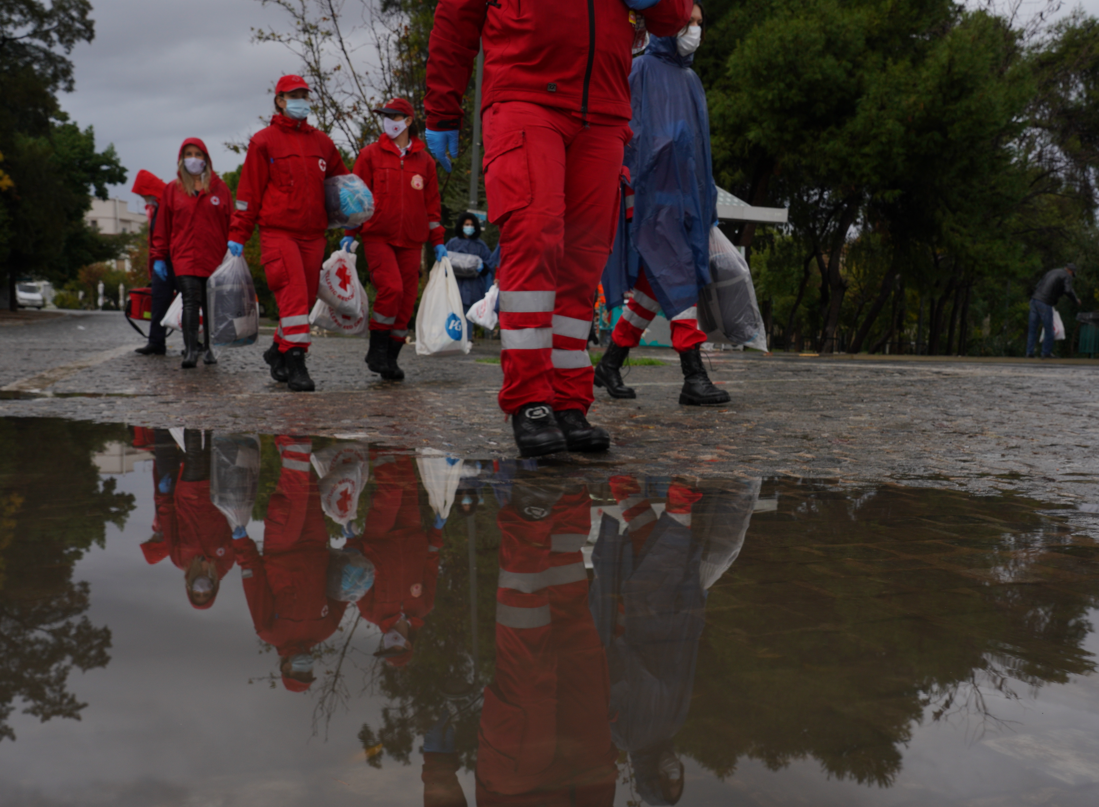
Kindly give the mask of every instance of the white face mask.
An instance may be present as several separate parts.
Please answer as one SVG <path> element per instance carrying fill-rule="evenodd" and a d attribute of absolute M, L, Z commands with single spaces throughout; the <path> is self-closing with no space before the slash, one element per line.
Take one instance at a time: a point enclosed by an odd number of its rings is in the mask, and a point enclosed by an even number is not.
<path fill-rule="evenodd" d="M 677 35 L 677 50 L 680 55 L 684 57 L 691 55 L 697 50 L 701 42 L 702 34 L 702 30 L 701 26 L 695 25 L 690 25 Z"/>
<path fill-rule="evenodd" d="M 395 120 L 383 118 L 383 129 L 387 136 L 394 140 L 402 134 L 407 128 L 407 123 L 405 119 Z"/>
<path fill-rule="evenodd" d="M 205 171 L 206 165 L 206 161 L 201 158 L 184 158 L 184 164 L 185 168 L 188 173 L 195 176 L 200 175 Z"/>

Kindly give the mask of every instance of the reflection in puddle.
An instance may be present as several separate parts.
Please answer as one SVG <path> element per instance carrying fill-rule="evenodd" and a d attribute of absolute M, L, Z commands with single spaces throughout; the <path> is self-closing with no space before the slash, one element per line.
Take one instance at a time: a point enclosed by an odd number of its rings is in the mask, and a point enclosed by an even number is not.
<path fill-rule="evenodd" d="M 142 429 L 11 418 L 0 422 L 0 799 L 5 804 L 375 803 L 448 807 L 469 804 L 1092 804 L 1099 790 L 1099 701 L 1094 654 L 1099 647 L 1091 620 L 1099 593 L 1096 543 L 1033 501 L 978 498 L 929 489 L 845 486 L 795 479 L 652 478 L 525 462 L 479 462 L 345 441 Z"/>

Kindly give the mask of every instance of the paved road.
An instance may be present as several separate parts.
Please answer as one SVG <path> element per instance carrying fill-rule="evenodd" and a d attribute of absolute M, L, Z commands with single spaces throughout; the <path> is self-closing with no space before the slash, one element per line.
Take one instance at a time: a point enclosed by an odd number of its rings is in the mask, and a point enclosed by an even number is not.
<path fill-rule="evenodd" d="M 712 377 L 732 392 L 732 405 L 714 409 L 694 409 L 677 405 L 680 371 L 671 351 L 649 350 L 640 354 L 670 360 L 667 366 L 631 368 L 628 382 L 640 391 L 637 401 L 610 401 L 600 390 L 590 418 L 612 429 L 614 448 L 607 456 L 562 458 L 640 473 L 724 474 L 813 476 L 853 482 L 933 483 L 980 492 L 1010 490 L 1063 504 L 1099 503 L 1099 362 L 823 359 L 723 353 L 712 355 Z M 319 389 L 315 394 L 293 394 L 270 380 L 260 354 L 270 336 L 251 348 L 225 351 L 218 366 L 181 371 L 177 356 L 143 358 L 130 352 L 141 342 L 118 314 L 92 313 L 0 324 L 0 390 L 0 413 L 6 416 L 58 416 L 141 425 L 182 425 L 223 430 L 358 436 L 411 449 L 430 447 L 482 458 L 513 456 L 510 428 L 494 403 L 499 380 L 498 343 L 479 344 L 468 357 L 419 358 L 410 346 L 401 356 L 409 377 L 402 385 L 379 381 L 364 368 L 365 340 L 317 337 L 309 365 Z"/>

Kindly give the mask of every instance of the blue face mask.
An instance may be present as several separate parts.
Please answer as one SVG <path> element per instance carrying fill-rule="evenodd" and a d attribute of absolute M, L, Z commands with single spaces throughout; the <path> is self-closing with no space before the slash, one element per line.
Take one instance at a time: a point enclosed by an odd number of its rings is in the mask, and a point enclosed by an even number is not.
<path fill-rule="evenodd" d="M 292 119 L 303 120 L 310 114 L 311 106 L 309 99 L 302 99 L 286 98 L 285 114 Z"/>
<path fill-rule="evenodd" d="M 474 226 L 468 224 L 463 226 L 463 232 L 466 237 L 473 237 L 476 231 Z"/>

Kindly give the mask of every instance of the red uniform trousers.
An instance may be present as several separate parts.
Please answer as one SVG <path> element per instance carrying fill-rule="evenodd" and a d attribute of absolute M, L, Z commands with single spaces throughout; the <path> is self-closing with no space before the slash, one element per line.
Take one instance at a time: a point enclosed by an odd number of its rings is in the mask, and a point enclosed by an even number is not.
<path fill-rule="evenodd" d="M 499 396 L 500 407 L 509 415 L 526 403 L 544 402 L 556 410 L 579 409 L 586 413 L 592 402 L 593 369 L 587 352 L 596 288 L 614 242 L 617 226 L 622 152 L 629 135 L 628 124 L 585 124 L 578 115 L 525 102 L 512 101 L 493 104 L 484 114 L 485 178 L 490 219 L 501 227 L 502 265 L 498 272 L 503 383 Z"/>
<path fill-rule="evenodd" d="M 628 303 L 612 334 L 612 339 L 616 345 L 626 348 L 636 347 L 640 342 L 642 335 L 661 308 L 654 295 L 643 266 L 639 274 L 632 299 Z M 684 353 L 706 341 L 706 334 L 699 329 L 697 322 L 697 306 L 693 306 L 674 317 L 670 322 L 673 347 L 678 353 Z"/>
<path fill-rule="evenodd" d="M 326 241 L 324 237 L 310 238 L 285 231 L 260 228 L 261 258 L 269 288 L 275 297 L 280 317 L 279 326 L 274 340 L 283 354 L 294 347 L 301 347 L 308 351 L 311 342 L 309 316 L 317 297 L 319 275 L 324 259 Z"/>
<path fill-rule="evenodd" d="M 499 511 L 498 523 L 502 536 L 497 603 L 495 680 L 485 691 L 479 738 L 477 769 L 477 802 L 480 807 L 499 804 L 611 805 L 614 801 L 617 750 L 612 742 L 608 720 L 609 678 L 606 657 L 588 605 L 588 579 L 580 549 L 589 533 L 591 501 L 586 489 L 562 497 L 547 520 L 527 522 L 510 506 Z"/>
<path fill-rule="evenodd" d="M 362 244 L 370 274 L 370 279 L 376 290 L 376 294 L 369 324 L 370 330 L 389 330 L 393 339 L 404 342 L 408 333 L 408 326 L 417 300 L 422 253 L 422 245 L 414 247 L 399 247 L 383 242 L 363 240 Z"/>

